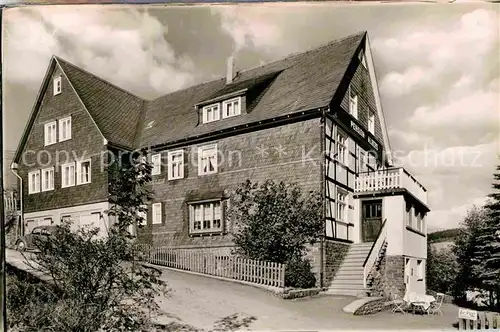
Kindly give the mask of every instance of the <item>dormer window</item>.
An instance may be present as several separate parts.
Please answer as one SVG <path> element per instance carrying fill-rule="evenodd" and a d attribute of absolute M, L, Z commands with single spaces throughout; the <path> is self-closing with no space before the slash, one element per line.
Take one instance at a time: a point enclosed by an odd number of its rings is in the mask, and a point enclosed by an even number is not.
<path fill-rule="evenodd" d="M 202 111 L 203 115 L 203 123 L 207 123 L 219 120 L 220 118 L 220 104 L 218 103 L 214 104 L 203 107 Z"/>
<path fill-rule="evenodd" d="M 368 68 L 367 67 L 366 59 L 364 53 L 360 53 L 359 55 L 359 59 L 361 62 L 364 68 Z"/>
<path fill-rule="evenodd" d="M 241 113 L 241 96 L 236 98 L 225 101 L 222 103 L 223 113 L 223 118 L 226 118 L 238 115 L 242 114 Z"/>
<path fill-rule="evenodd" d="M 53 91 L 54 95 L 57 95 L 61 93 L 62 89 L 62 80 L 60 75 L 59 77 L 55 78 L 53 82 Z"/>

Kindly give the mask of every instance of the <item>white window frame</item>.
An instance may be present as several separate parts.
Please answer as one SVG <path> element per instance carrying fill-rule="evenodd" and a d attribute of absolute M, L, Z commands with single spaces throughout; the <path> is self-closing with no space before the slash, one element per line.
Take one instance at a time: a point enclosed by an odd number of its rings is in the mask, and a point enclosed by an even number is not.
<path fill-rule="evenodd" d="M 336 146 L 336 152 L 337 156 L 336 158 L 341 164 L 348 165 L 348 136 L 342 133 L 338 130 L 337 129 L 336 140 L 335 144 Z"/>
<path fill-rule="evenodd" d="M 348 204 L 347 197 L 348 199 L 348 194 L 346 191 L 342 190 L 337 187 L 335 200 L 336 206 L 336 221 L 339 221 L 347 223 L 347 210 Z"/>
<path fill-rule="evenodd" d="M 60 76 L 53 80 L 53 92 L 54 96 L 57 95 L 59 95 L 62 91 L 62 77 Z"/>
<path fill-rule="evenodd" d="M 181 150 L 172 151 L 168 152 L 168 161 L 167 165 L 168 173 L 168 180 L 172 180 L 185 178 L 184 177 L 184 152 L 181 148 Z M 174 163 L 173 157 L 174 158 L 180 156 L 180 161 Z M 173 174 L 174 168 L 174 164 L 178 165 L 177 166 L 177 174 Z"/>
<path fill-rule="evenodd" d="M 65 188 L 75 186 L 76 180 L 76 164 L 75 162 L 71 162 L 69 163 L 68 163 L 61 165 L 61 188 Z M 73 177 L 71 178 L 68 173 L 68 182 L 69 183 L 65 184 L 65 176 L 67 172 L 66 168 L 73 166 Z M 71 182 L 70 180 L 72 179 L 73 181 Z"/>
<path fill-rule="evenodd" d="M 405 274 L 405 283 L 408 283 L 411 275 L 411 258 L 405 257 L 404 276 Z"/>
<path fill-rule="evenodd" d="M 202 117 L 203 123 L 208 123 L 220 120 L 220 116 L 221 108 L 220 103 L 214 103 L 216 104 L 211 104 L 203 107 L 202 110 Z M 213 116 L 209 117 L 209 112 L 213 112 Z"/>
<path fill-rule="evenodd" d="M 44 126 L 44 145 L 46 146 L 54 144 L 57 142 L 57 121 L 53 121 L 46 123 Z M 52 128 L 52 132 L 50 133 L 51 135 L 49 136 L 49 128 Z"/>
<path fill-rule="evenodd" d="M 47 191 L 54 190 L 54 167 L 50 167 L 41 170 L 41 190 L 42 192 Z M 49 182 L 48 186 L 45 185 L 47 178 L 47 174 L 49 174 Z"/>
<path fill-rule="evenodd" d="M 222 102 L 222 119 L 240 115 L 241 113 L 241 104 L 242 98 L 241 97 L 237 97 Z M 226 108 L 229 104 L 233 106 L 232 110 L 233 110 L 231 114 L 227 113 L 226 115 Z M 235 103 L 237 103 L 238 107 L 235 107 Z"/>
<path fill-rule="evenodd" d="M 214 174 L 218 172 L 218 155 L 217 144 L 209 144 L 211 145 L 207 145 L 199 147 L 198 148 L 198 174 L 199 176 L 204 175 Z M 204 151 L 206 151 L 207 150 L 214 150 L 214 154 L 207 156 L 207 158 L 214 157 L 214 170 L 212 171 L 208 171 L 204 172 L 203 169 L 203 160 L 202 156 Z"/>
<path fill-rule="evenodd" d="M 91 183 L 91 168 L 92 166 L 91 159 L 86 159 L 88 160 L 82 160 L 77 162 L 76 165 L 76 183 L 77 185 L 81 185 Z M 82 170 L 82 165 L 88 162 L 89 164 L 88 181 L 85 181 L 85 182 L 81 180 Z"/>
<path fill-rule="evenodd" d="M 210 200 L 206 201 L 194 202 L 189 205 L 189 229 L 191 234 L 214 233 L 221 233 L 223 230 L 223 209 L 222 200 L 219 199 L 215 200 Z M 199 220 L 196 220 L 196 207 L 199 207 L 201 216 L 200 216 Z M 217 210 L 216 209 L 218 205 L 218 220 L 216 214 Z M 199 228 L 195 226 L 199 221 Z M 208 213 L 204 210 L 207 208 L 209 209 Z M 210 218 L 204 218 L 208 214 Z"/>
<path fill-rule="evenodd" d="M 162 224 L 163 222 L 163 218 L 162 203 L 160 202 L 156 203 L 153 203 L 152 206 L 152 224 Z"/>
<path fill-rule="evenodd" d="M 32 171 L 28 173 L 28 193 L 31 194 L 37 193 L 40 192 L 40 170 L 35 170 L 37 171 Z M 34 175 L 34 179 L 33 177 Z"/>
<path fill-rule="evenodd" d="M 151 162 L 153 166 L 151 173 L 153 175 L 157 175 L 161 174 L 161 153 L 157 153 L 159 154 L 153 154 L 151 157 Z"/>
<path fill-rule="evenodd" d="M 363 66 L 363 67 L 367 69 L 367 66 L 365 54 L 362 52 L 359 53 L 359 58 Z"/>
<path fill-rule="evenodd" d="M 417 259 L 417 281 L 422 281 L 424 278 L 425 273 L 424 270 L 424 260 L 420 259 Z"/>
<path fill-rule="evenodd" d="M 370 133 L 374 134 L 375 132 L 375 116 L 374 112 L 370 110 L 369 112 L 368 121 L 368 129 Z"/>
<path fill-rule="evenodd" d="M 359 110 L 358 101 L 358 96 L 353 90 L 351 86 L 349 89 L 349 112 L 354 118 L 358 119 L 358 108 Z"/>
<path fill-rule="evenodd" d="M 72 125 L 71 116 L 70 116 L 58 120 L 59 124 L 59 142 L 65 141 L 71 139 L 72 133 L 71 129 Z M 63 137 L 64 130 L 63 129 L 64 125 L 66 125 L 66 136 Z"/>

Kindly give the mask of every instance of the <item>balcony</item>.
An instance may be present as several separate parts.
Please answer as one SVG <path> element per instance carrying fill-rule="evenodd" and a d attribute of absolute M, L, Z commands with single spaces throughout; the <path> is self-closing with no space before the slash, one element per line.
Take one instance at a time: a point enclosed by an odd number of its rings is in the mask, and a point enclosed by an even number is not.
<path fill-rule="evenodd" d="M 420 200 L 423 204 L 427 205 L 427 190 L 407 171 L 403 167 L 386 169 L 370 172 L 360 173 L 355 182 L 355 193 L 368 193 L 383 192 L 406 191 L 413 195 L 416 198 Z"/>
<path fill-rule="evenodd" d="M 16 193 L 12 191 L 4 191 L 4 206 L 5 212 L 14 212 L 18 211 L 19 207 L 19 202 Z"/>

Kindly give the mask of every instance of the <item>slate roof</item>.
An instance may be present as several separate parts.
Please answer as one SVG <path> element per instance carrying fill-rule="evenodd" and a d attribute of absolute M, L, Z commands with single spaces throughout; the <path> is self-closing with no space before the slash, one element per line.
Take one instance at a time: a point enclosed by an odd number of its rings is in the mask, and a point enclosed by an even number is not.
<path fill-rule="evenodd" d="M 73 86 L 85 106 L 91 115 L 104 136 L 109 141 L 113 143 L 130 149 L 134 148 L 137 131 L 140 122 L 141 116 L 145 108 L 145 101 L 138 97 L 84 70 L 58 57 L 55 58 Z"/>
<path fill-rule="evenodd" d="M 239 126 L 324 107 L 329 105 L 349 65 L 367 32 L 363 32 L 336 40 L 320 47 L 251 69 L 239 72 L 231 84 L 227 84 L 224 78 L 183 89 L 149 101 L 140 98 L 58 57 L 53 57 L 41 90 L 46 89 L 48 73 L 52 70 L 55 60 L 64 72 L 105 138 L 112 144 L 129 149 L 166 144 L 172 142 Z M 200 124 L 195 104 L 243 89 L 252 90 L 252 99 L 247 101 L 247 113 L 206 124 Z M 17 159 L 36 115 L 32 113 L 16 155 Z M 34 109 L 35 113 L 39 103 L 38 99 Z"/>
<path fill-rule="evenodd" d="M 141 146 L 151 146 L 163 144 L 185 138 L 198 136 L 219 130 L 269 119 L 289 114 L 328 106 L 332 99 L 353 57 L 367 32 L 363 32 L 334 41 L 315 49 L 288 57 L 259 67 L 238 73 L 231 85 L 235 86 L 243 82 L 247 82 L 278 73 L 276 77 L 259 98 L 258 102 L 250 113 L 201 125 L 198 124 L 198 116 L 195 110 L 194 105 L 219 95 L 219 92 L 229 88 L 224 79 L 217 80 L 172 93 L 147 103 L 144 124 L 151 124 L 154 120 L 152 126 L 143 126 L 140 133 L 139 142 Z"/>

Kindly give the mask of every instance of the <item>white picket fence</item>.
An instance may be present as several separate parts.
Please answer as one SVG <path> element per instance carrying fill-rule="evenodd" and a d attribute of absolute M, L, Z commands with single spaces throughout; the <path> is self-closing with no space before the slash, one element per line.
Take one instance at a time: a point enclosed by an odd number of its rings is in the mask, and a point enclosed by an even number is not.
<path fill-rule="evenodd" d="M 146 245 L 138 245 L 139 249 L 144 255 L 144 260 L 149 263 L 184 270 L 236 280 L 282 288 L 284 287 L 285 271 L 286 265 L 277 263 L 246 259 L 226 254 L 209 252 L 193 249 L 181 249 L 165 247 L 157 247 Z"/>

